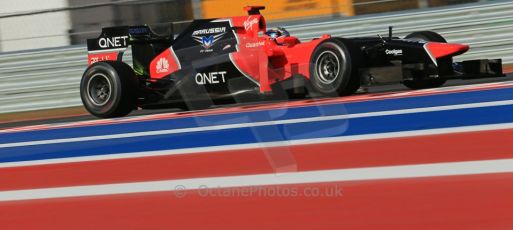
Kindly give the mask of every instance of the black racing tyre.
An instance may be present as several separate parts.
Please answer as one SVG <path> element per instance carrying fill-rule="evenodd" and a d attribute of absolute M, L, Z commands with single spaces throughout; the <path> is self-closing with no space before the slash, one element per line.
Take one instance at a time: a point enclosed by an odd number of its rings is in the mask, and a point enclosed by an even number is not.
<path fill-rule="evenodd" d="M 82 101 L 86 109 L 93 115 L 102 118 L 122 117 L 128 114 L 135 108 L 137 96 L 138 82 L 136 77 L 132 68 L 123 62 L 115 61 L 96 62 L 88 67 L 82 77 L 80 91 Z"/>
<path fill-rule="evenodd" d="M 447 43 L 446 39 L 444 37 L 437 33 L 432 31 L 417 31 L 419 32 L 414 32 L 410 34 L 405 37 L 407 39 L 415 40 L 428 41 L 439 42 L 443 43 Z"/>
<path fill-rule="evenodd" d="M 402 83 L 407 87 L 411 89 L 419 89 L 436 88 L 444 85 L 447 80 L 442 78 L 434 78 L 430 79 L 407 80 Z M 410 34 L 405 37 L 406 39 L 422 41 L 429 41 L 434 42 L 447 43 L 446 39 L 439 34 L 435 32 L 429 31 L 417 31 L 419 32 L 414 32 Z M 443 58 L 437 60 L 440 75 L 448 75 L 453 73 L 452 65 L 453 61 L 452 58 Z"/>
<path fill-rule="evenodd" d="M 360 80 L 358 74 L 358 63 L 357 58 L 358 52 L 354 51 L 355 48 L 350 41 L 344 39 L 332 38 L 322 42 L 315 49 L 312 55 L 310 63 L 310 80 L 312 88 L 318 93 L 329 96 L 341 96 L 354 94 L 360 86 Z"/>

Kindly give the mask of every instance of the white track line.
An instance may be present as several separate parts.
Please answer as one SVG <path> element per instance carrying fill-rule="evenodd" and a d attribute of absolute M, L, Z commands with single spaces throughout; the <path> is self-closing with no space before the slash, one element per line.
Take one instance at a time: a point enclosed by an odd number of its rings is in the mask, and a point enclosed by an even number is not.
<path fill-rule="evenodd" d="M 287 185 L 296 184 L 372 180 L 414 178 L 448 176 L 469 175 L 499 173 L 513 173 L 513 159 L 506 159 L 504 160 L 470 161 L 466 162 L 425 164 L 397 166 L 376 167 L 349 169 L 327 170 L 318 171 L 296 172 L 276 174 L 267 174 L 187 179 L 128 183 L 81 186 L 22 190 L 6 191 L 0 192 L 0 201 L 12 201 L 90 196 L 125 194 L 151 192 L 174 191 L 178 189 L 196 190 L 203 188 L 221 188 L 249 186 Z"/>
<path fill-rule="evenodd" d="M 450 134 L 470 132 L 493 131 L 513 129 L 513 123 L 504 123 L 502 124 L 482 125 L 447 128 L 408 131 L 384 133 L 347 136 L 323 138 L 307 139 L 285 141 L 265 142 L 246 144 L 202 147 L 182 149 L 154 151 L 124 153 L 64 158 L 14 162 L 0 163 L 0 168 L 31 166 L 54 164 L 69 163 L 93 161 L 106 160 L 124 159 L 144 157 L 149 157 L 192 154 L 203 153 L 214 153 L 222 151 L 243 150 L 261 148 L 284 147 L 291 146 L 315 144 L 370 140 L 393 138 L 426 136 L 433 135 Z"/>
<path fill-rule="evenodd" d="M 278 125 L 298 123 L 314 122 L 335 120 L 361 118 L 368 117 L 384 116 L 406 114 L 442 111 L 464 109 L 487 107 L 509 105 L 513 105 L 513 100 L 505 100 L 503 101 L 499 101 L 453 105 L 421 108 L 407 109 L 386 111 L 350 114 L 327 116 L 293 119 L 258 122 L 240 123 L 236 124 L 207 126 L 188 128 L 165 130 L 138 132 L 118 134 L 69 138 L 34 141 L 20 142 L 0 144 L 0 148 L 5 148 L 27 146 L 65 143 L 115 139 L 137 137 L 174 134 L 194 132 L 210 131 L 243 128 L 264 126 L 273 125 Z"/>

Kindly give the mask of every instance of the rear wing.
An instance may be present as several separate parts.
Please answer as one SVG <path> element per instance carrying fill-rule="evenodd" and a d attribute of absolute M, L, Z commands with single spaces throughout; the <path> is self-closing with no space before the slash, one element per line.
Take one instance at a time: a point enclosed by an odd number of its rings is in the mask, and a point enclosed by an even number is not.
<path fill-rule="evenodd" d="M 114 61 L 116 60 L 121 61 L 123 54 L 131 44 L 143 44 L 162 43 L 169 44 L 172 42 L 173 34 L 168 37 L 160 36 L 154 33 L 149 26 L 143 25 L 145 26 L 124 26 L 103 28 L 99 37 L 97 38 L 87 40 L 88 57 L 88 64 L 90 65 L 96 62 L 103 61 Z"/>
<path fill-rule="evenodd" d="M 122 55 L 126 50 L 129 45 L 130 40 L 129 37 L 128 27 L 111 27 L 107 28 L 103 28 L 101 34 L 98 38 L 92 39 L 87 39 L 88 59 L 88 64 L 90 65 L 96 62 L 103 61 L 113 60 L 117 60 L 121 59 Z"/>

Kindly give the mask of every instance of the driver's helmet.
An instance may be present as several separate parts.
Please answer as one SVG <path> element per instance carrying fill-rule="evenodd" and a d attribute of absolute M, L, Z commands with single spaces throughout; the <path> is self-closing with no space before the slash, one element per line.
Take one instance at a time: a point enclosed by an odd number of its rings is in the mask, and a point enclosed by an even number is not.
<path fill-rule="evenodd" d="M 273 28 L 266 31 L 265 34 L 270 37 L 270 38 L 274 40 L 280 37 L 289 37 L 290 35 L 290 33 L 285 29 L 281 27 L 276 27 L 278 28 Z"/>

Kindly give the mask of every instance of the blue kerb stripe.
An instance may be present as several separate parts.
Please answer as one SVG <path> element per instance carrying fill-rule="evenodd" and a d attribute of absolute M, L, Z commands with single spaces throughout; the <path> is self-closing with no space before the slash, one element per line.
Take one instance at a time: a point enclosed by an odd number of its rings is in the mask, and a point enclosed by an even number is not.
<path fill-rule="evenodd" d="M 279 125 L 272 125 L 248 128 L 240 128 L 224 130 L 140 137 L 57 144 L 8 148 L 0 149 L 0 162 L 10 162 L 85 156 L 135 152 L 189 148 L 252 143 L 258 143 L 275 141 L 309 139 L 313 138 L 336 137 L 356 135 L 418 130 L 490 124 L 509 123 L 513 122 L 513 106 L 495 106 L 490 107 L 407 114 L 339 120 L 325 121 Z"/>

